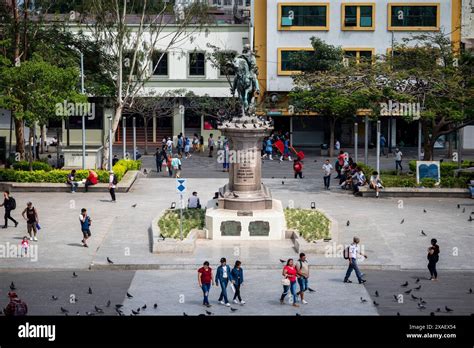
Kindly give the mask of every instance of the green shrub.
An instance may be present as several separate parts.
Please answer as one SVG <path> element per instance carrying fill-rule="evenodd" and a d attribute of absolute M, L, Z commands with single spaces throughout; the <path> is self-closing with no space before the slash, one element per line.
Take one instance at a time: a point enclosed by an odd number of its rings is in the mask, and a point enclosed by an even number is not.
<path fill-rule="evenodd" d="M 315 210 L 295 209 L 285 209 L 285 217 L 288 228 L 294 229 L 298 230 L 299 234 L 308 242 L 314 241 L 320 239 L 325 239 L 330 238 L 330 220 L 325 215 L 320 212 Z"/>
<path fill-rule="evenodd" d="M 53 169 L 49 164 L 44 162 L 45 161 L 35 161 L 33 162 L 32 163 L 32 167 L 33 171 L 41 170 L 46 171 L 50 171 Z M 13 163 L 13 168 L 16 170 L 29 171 L 30 169 L 30 165 L 28 161 L 20 161 Z"/>
<path fill-rule="evenodd" d="M 469 180 L 464 177 L 457 178 L 453 177 L 447 177 L 443 178 L 443 176 L 440 181 L 440 186 L 444 188 L 466 188 L 469 181 Z"/>
<path fill-rule="evenodd" d="M 422 178 L 420 182 L 421 186 L 425 187 L 426 188 L 434 188 L 436 186 L 437 180 L 436 180 L 432 178 Z"/>
<path fill-rule="evenodd" d="M 159 219 L 158 224 L 160 231 L 163 237 L 176 239 L 180 238 L 180 210 L 169 210 Z M 205 210 L 201 209 L 183 209 L 183 238 L 186 238 L 192 229 L 203 229 L 205 224 Z"/>
<path fill-rule="evenodd" d="M 416 187 L 416 178 L 412 176 L 402 175 L 381 175 L 381 179 L 383 183 L 384 187 Z"/>
<path fill-rule="evenodd" d="M 35 170 L 31 172 L 28 170 L 0 169 L 0 181 L 21 182 L 36 182 L 59 183 L 66 183 L 67 179 L 67 175 L 71 172 L 68 170 Z M 113 168 L 114 172 L 117 176 L 118 181 L 120 181 L 128 170 L 138 170 L 141 166 L 141 161 L 125 160 L 120 160 Z M 109 172 L 104 170 L 96 170 L 99 182 L 104 183 L 109 183 Z M 80 181 L 88 177 L 88 170 L 76 170 L 76 180 Z"/>

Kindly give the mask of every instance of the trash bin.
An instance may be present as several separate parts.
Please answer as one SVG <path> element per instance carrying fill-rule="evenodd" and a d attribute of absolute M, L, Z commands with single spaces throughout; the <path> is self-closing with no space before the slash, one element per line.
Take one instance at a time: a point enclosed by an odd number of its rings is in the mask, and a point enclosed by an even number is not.
<path fill-rule="evenodd" d="M 321 147 L 321 156 L 323 157 L 327 157 L 329 154 L 329 148 L 328 144 L 321 144 L 320 149 Z"/>

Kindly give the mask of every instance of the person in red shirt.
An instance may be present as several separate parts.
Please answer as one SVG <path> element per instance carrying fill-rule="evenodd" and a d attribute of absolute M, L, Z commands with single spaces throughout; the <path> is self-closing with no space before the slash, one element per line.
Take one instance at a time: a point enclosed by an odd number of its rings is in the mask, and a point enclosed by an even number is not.
<path fill-rule="evenodd" d="M 86 180 L 85 185 L 85 192 L 88 192 L 88 187 L 91 186 L 96 185 L 98 182 L 98 175 L 95 171 L 91 170 L 89 170 L 89 174 Z"/>
<path fill-rule="evenodd" d="M 211 284 L 214 285 L 214 282 L 212 274 L 212 268 L 209 267 L 209 262 L 205 261 L 202 267 L 198 269 L 198 283 L 200 288 L 202 289 L 204 298 L 203 299 L 203 305 L 207 307 L 211 307 L 210 303 L 209 302 L 209 293 L 211 286 Z"/>
<path fill-rule="evenodd" d="M 293 165 L 294 173 L 294 177 L 295 179 L 299 177 L 301 180 L 303 177 L 303 162 L 302 162 L 300 157 L 297 157 L 294 162 Z"/>
<path fill-rule="evenodd" d="M 286 296 L 290 289 L 293 299 L 292 304 L 295 308 L 300 306 L 296 303 L 297 300 L 296 289 L 297 271 L 294 265 L 294 261 L 290 257 L 287 261 L 286 267 L 284 266 L 282 274 L 284 278 L 282 282 L 283 286 L 283 292 L 280 299 L 280 303 L 283 304 Z"/>

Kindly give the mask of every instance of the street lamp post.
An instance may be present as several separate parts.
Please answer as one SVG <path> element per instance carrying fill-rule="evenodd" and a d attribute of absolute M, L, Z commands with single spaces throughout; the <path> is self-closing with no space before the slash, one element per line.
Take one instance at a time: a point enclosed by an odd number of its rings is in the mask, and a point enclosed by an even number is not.
<path fill-rule="evenodd" d="M 85 166 L 86 146 L 86 139 L 85 120 L 86 120 L 84 111 L 83 109 L 82 116 L 82 168 L 84 171 L 86 164 Z M 81 94 L 85 95 L 84 78 L 84 56 L 81 50 L 80 52 L 81 62 Z"/>
<path fill-rule="evenodd" d="M 123 116 L 122 121 L 123 131 L 123 135 L 122 139 L 123 143 L 123 159 L 127 158 L 126 157 L 126 118 L 127 117 Z"/>
<path fill-rule="evenodd" d="M 355 163 L 359 162 L 358 161 L 358 124 L 356 121 L 354 124 L 354 151 Z"/>
<path fill-rule="evenodd" d="M 133 159 L 136 160 L 136 118 L 134 115 L 132 119 L 133 129 Z"/>
<path fill-rule="evenodd" d="M 376 169 L 379 174 L 380 172 L 380 145 L 381 127 L 381 121 L 379 120 L 377 120 L 377 137 L 376 152 L 377 150 L 376 159 Z"/>
<path fill-rule="evenodd" d="M 369 120 L 368 116 L 365 116 L 365 130 L 364 153 L 364 161 L 365 165 L 368 165 L 368 142 L 369 136 L 368 138 L 369 128 Z"/>
<path fill-rule="evenodd" d="M 112 160 L 113 152 L 112 148 L 113 144 L 112 139 L 113 134 L 112 127 L 112 117 L 110 116 L 108 117 L 109 123 L 109 162 L 108 164 L 109 170 L 112 170 Z"/>

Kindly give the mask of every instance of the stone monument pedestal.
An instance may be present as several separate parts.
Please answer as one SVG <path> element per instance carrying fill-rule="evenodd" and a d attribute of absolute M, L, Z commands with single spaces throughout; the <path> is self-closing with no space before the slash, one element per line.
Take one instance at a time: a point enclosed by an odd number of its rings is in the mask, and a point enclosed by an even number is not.
<path fill-rule="evenodd" d="M 281 201 L 277 200 L 272 200 L 272 209 L 242 211 L 234 210 L 222 209 L 218 207 L 207 209 L 205 218 L 207 234 L 207 239 L 218 240 L 250 240 L 254 241 L 271 240 L 280 240 L 285 239 L 286 222 Z"/>
<path fill-rule="evenodd" d="M 224 124 L 220 129 L 223 135 L 228 139 L 230 150 L 226 157 L 230 164 L 229 177 L 229 183 L 219 189 L 219 197 L 215 200 L 210 202 L 209 207 L 206 212 L 206 226 L 208 239 L 225 240 L 281 240 L 285 238 L 286 223 L 281 202 L 277 200 L 272 199 L 270 191 L 261 181 L 261 145 L 264 137 L 268 135 L 272 127 L 265 122 L 259 120 L 255 117 L 244 116 Z"/>

